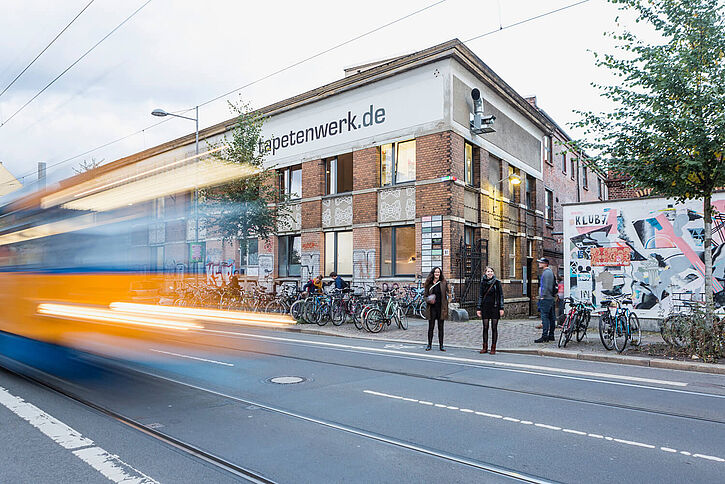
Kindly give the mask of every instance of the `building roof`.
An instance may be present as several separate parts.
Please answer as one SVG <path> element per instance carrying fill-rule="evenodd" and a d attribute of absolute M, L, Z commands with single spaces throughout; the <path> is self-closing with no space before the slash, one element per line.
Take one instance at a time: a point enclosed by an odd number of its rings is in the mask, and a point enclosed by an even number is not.
<path fill-rule="evenodd" d="M 273 116 L 381 80 L 442 59 L 453 58 L 465 66 L 477 76 L 479 80 L 507 101 L 517 110 L 545 132 L 552 132 L 555 128 L 555 123 L 539 109 L 533 106 L 500 77 L 462 42 L 458 38 L 409 54 L 350 68 L 359 71 L 338 80 L 258 109 L 254 112 L 266 116 Z M 114 170 L 120 167 L 194 143 L 196 134 L 194 132 L 114 161 L 62 181 L 44 194 L 67 187 L 85 179 Z M 198 131 L 200 139 L 209 138 L 232 129 L 238 118 L 231 118 Z M 12 202 L 9 207 L 16 208 L 35 204 L 39 194 L 35 193 Z"/>

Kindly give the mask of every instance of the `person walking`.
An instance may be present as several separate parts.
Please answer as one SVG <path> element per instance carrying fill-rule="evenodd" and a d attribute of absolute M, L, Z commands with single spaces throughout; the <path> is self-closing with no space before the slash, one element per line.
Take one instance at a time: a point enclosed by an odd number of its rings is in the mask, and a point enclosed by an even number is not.
<path fill-rule="evenodd" d="M 440 351 L 446 351 L 443 344 L 444 340 L 444 322 L 448 315 L 448 299 L 450 295 L 450 289 L 440 267 L 435 267 L 429 274 L 426 279 L 424 286 L 424 295 L 427 305 L 427 313 L 429 322 L 428 331 L 428 344 L 425 351 L 431 350 L 434 329 L 437 320 L 438 326 L 438 338 Z"/>
<path fill-rule="evenodd" d="M 537 305 L 541 315 L 542 325 L 542 336 L 534 341 L 536 343 L 542 343 L 555 340 L 554 332 L 555 330 L 555 297 L 558 292 L 558 288 L 556 282 L 553 272 L 549 266 L 549 260 L 546 258 L 541 258 L 537 260 L 541 274 L 539 284 L 539 297 Z"/>
<path fill-rule="evenodd" d="M 483 333 L 481 354 L 488 353 L 488 335 L 489 321 L 491 326 L 491 345 L 490 354 L 495 355 L 498 336 L 497 326 L 499 320 L 504 314 L 504 297 L 501 283 L 495 276 L 494 270 L 489 266 L 485 268 L 485 272 L 480 284 L 477 308 L 477 315 L 482 318 Z"/>

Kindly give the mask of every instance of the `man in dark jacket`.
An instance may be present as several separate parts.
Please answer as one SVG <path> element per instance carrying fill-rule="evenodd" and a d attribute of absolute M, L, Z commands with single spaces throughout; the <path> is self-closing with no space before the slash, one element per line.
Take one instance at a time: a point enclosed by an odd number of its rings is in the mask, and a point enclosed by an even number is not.
<path fill-rule="evenodd" d="M 555 299 L 558 289 L 555 284 L 556 281 L 553 272 L 549 267 L 549 260 L 546 258 L 540 258 L 538 262 L 540 272 L 538 308 L 540 312 L 542 321 L 542 336 L 534 342 L 541 343 L 555 340 L 554 332 L 555 328 Z"/>

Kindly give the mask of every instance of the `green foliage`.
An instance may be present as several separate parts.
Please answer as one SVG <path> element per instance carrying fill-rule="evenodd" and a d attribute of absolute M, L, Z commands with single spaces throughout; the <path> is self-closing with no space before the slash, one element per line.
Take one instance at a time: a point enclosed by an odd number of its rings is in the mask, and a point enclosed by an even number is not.
<path fill-rule="evenodd" d="M 274 170 L 263 170 L 264 156 L 256 149 L 259 140 L 264 119 L 258 112 L 252 111 L 249 105 L 242 102 L 236 104 L 229 102 L 230 109 L 237 115 L 237 120 L 231 132 L 231 139 L 226 134 L 220 142 L 209 145 L 210 149 L 223 148 L 213 155 L 219 160 L 256 167 L 258 171 L 253 175 L 232 181 L 222 186 L 207 190 L 202 193 L 204 214 L 215 231 L 226 241 L 238 239 L 243 250 L 246 249 L 246 237 L 258 237 L 265 239 L 276 233 L 278 220 L 283 221 L 288 214 L 280 199 Z"/>
<path fill-rule="evenodd" d="M 629 30 L 609 35 L 617 41 L 621 55 L 595 55 L 597 66 L 609 69 L 621 80 L 618 84 L 607 86 L 593 83 L 618 109 L 607 113 L 579 112 L 583 119 L 575 125 L 585 129 L 586 136 L 594 141 L 578 143 L 578 147 L 596 151 L 608 169 L 631 176 L 630 184 L 633 188 L 650 189 L 656 194 L 683 200 L 695 198 L 709 198 L 715 188 L 725 186 L 725 164 L 722 159 L 725 147 L 725 31 L 722 6 L 718 0 L 608 0 L 621 9 L 636 13 L 637 21 L 649 24 L 660 36 L 661 42 L 655 45 L 646 43 Z"/>

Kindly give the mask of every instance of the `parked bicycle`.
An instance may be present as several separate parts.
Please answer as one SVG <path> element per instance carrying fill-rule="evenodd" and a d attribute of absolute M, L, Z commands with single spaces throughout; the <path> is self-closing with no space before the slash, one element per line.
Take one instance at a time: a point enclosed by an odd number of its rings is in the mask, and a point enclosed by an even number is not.
<path fill-rule="evenodd" d="M 623 352 L 629 341 L 634 346 L 639 346 L 641 342 L 641 328 L 639 322 L 638 316 L 629 308 L 633 303 L 629 294 L 622 295 L 603 300 L 601 304 L 605 308 L 600 314 L 599 329 L 600 339 L 602 343 L 607 350 L 615 349 L 619 353 Z M 615 309 L 614 315 L 611 312 L 611 308 Z"/>
<path fill-rule="evenodd" d="M 570 308 L 564 321 L 562 327 L 558 342 L 558 347 L 564 347 L 572 338 L 575 332 L 577 342 L 581 342 L 584 338 L 590 322 L 592 306 L 582 301 L 576 301 L 570 297 L 564 299 L 565 306 L 569 304 Z"/>

